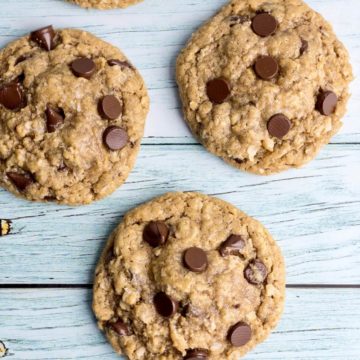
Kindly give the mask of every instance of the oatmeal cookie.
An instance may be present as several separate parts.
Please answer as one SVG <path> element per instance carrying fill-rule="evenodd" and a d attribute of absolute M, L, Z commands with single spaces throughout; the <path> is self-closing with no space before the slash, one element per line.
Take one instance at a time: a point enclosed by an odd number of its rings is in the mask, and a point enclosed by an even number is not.
<path fill-rule="evenodd" d="M 212 19 L 196 32 L 177 59 L 177 80 L 182 100 L 185 117 L 192 131 L 208 150 L 237 168 L 263 175 L 280 172 L 289 168 L 301 166 L 315 157 L 322 146 L 328 143 L 341 127 L 349 96 L 348 86 L 353 77 L 347 51 L 335 35 L 329 23 L 320 15 L 311 9 L 301 0 L 233 0 Z"/>
<path fill-rule="evenodd" d="M 124 354 L 131 360 L 216 360 L 223 359 L 236 360 L 265 339 L 277 324 L 283 309 L 285 289 L 285 275 L 284 262 L 279 248 L 267 230 L 258 222 L 228 203 L 218 199 L 196 193 L 169 193 L 129 212 L 111 236 L 97 266 L 94 287 L 93 307 L 99 325 L 116 351 Z"/>
<path fill-rule="evenodd" d="M 34 201 L 54 201 L 65 204 L 86 204 L 109 195 L 124 182 L 133 166 L 140 146 L 149 105 L 147 91 L 142 78 L 138 72 L 117 48 L 84 31 L 69 29 L 56 31 L 50 26 L 38 30 L 10 44 L 0 52 L 0 185 L 17 195 Z"/>

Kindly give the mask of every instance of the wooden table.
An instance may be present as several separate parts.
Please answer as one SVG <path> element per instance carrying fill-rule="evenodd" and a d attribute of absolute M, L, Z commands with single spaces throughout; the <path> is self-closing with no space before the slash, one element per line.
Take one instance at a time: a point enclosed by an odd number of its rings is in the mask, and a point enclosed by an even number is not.
<path fill-rule="evenodd" d="M 176 56 L 194 29 L 215 12 L 226 0 L 146 0 L 143 4 L 126 9 L 104 12 L 84 10 L 59 0 L 0 0 L 0 46 L 32 30 L 51 23 L 57 27 L 77 27 L 89 31 L 123 49 L 144 76 L 150 91 L 152 105 L 142 149 L 136 166 L 126 184 L 106 200 L 78 208 L 26 202 L 15 198 L 4 190 L 0 190 L 0 217 L 13 219 L 14 227 L 11 235 L 0 239 L 0 338 L 7 348 L 11 359 L 99 359 L 104 360 L 117 358 L 96 326 L 91 310 L 91 286 L 94 267 L 107 237 L 127 210 L 164 192 L 179 190 L 194 190 L 217 196 L 232 203 L 264 223 L 279 242 L 287 261 L 287 307 L 280 325 L 270 338 L 245 358 L 250 359 L 277 360 L 281 359 L 308 360 L 325 359 L 360 360 L 360 88 L 358 79 L 352 84 L 353 95 L 343 129 L 312 163 L 300 170 L 294 170 L 270 177 L 258 177 L 237 171 L 208 153 L 192 138 L 183 121 L 174 80 L 174 67 Z M 356 75 L 360 76 L 360 0 L 311 0 L 310 4 L 332 22 L 336 31 L 350 51 Z"/>

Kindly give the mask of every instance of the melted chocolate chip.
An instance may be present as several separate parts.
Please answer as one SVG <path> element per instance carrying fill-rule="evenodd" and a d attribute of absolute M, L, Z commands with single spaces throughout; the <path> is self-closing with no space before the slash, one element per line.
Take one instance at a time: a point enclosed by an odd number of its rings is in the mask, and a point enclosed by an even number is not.
<path fill-rule="evenodd" d="M 179 302 L 173 299 L 165 293 L 163 292 L 158 292 L 154 297 L 153 301 L 157 312 L 162 316 L 167 318 L 171 317 L 178 311 L 179 307 Z"/>
<path fill-rule="evenodd" d="M 103 141 L 105 145 L 110 150 L 117 151 L 115 150 L 120 150 L 125 147 L 129 139 L 127 134 L 126 131 L 116 126 L 110 126 L 104 131 L 103 136 Z"/>
<path fill-rule="evenodd" d="M 115 323 L 111 323 L 109 324 L 112 329 L 113 330 L 120 336 L 130 336 L 131 334 L 131 332 L 128 326 L 120 319 L 118 319 Z"/>
<path fill-rule="evenodd" d="M 107 264 L 114 259 L 115 255 L 114 252 L 114 248 L 112 247 L 110 248 L 109 248 L 105 256 L 105 264 Z"/>
<path fill-rule="evenodd" d="M 267 269 L 265 265 L 262 261 L 256 259 L 252 261 L 251 261 L 245 269 L 244 271 L 244 275 L 247 281 L 251 284 L 256 285 L 260 285 L 266 280 L 268 273 Z"/>
<path fill-rule="evenodd" d="M 44 199 L 44 201 L 49 202 L 53 202 L 57 200 L 58 199 L 54 196 L 50 195 L 49 196 L 45 196 Z"/>
<path fill-rule="evenodd" d="M 233 15 L 229 17 L 229 22 L 231 27 L 236 25 L 239 24 L 243 24 L 249 20 L 249 17 L 245 15 Z"/>
<path fill-rule="evenodd" d="M 107 61 L 108 65 L 111 66 L 115 66 L 126 67 L 132 69 L 133 69 L 133 67 L 129 62 L 125 61 L 123 61 L 115 59 L 111 59 Z"/>
<path fill-rule="evenodd" d="M 309 44 L 307 40 L 301 39 L 300 55 L 302 55 L 308 50 Z"/>
<path fill-rule="evenodd" d="M 15 62 L 14 66 L 15 64 L 15 66 L 22 62 L 23 62 L 31 57 L 31 55 L 30 54 L 27 54 L 19 56 Z"/>
<path fill-rule="evenodd" d="M 184 304 L 186 305 L 181 304 L 180 306 L 180 310 L 181 316 L 186 317 L 187 317 L 190 311 L 190 304 Z"/>
<path fill-rule="evenodd" d="M 54 40 L 55 36 L 55 32 L 52 26 L 51 25 L 34 31 L 30 34 L 30 39 L 35 42 L 42 48 L 48 51 L 50 51 L 54 49 L 55 45 Z"/>
<path fill-rule="evenodd" d="M 95 72 L 96 70 L 96 66 L 93 60 L 88 58 L 83 57 L 75 60 L 71 63 L 71 69 L 74 75 L 78 77 L 82 77 L 88 79 L 90 79 Z"/>
<path fill-rule="evenodd" d="M 68 168 L 66 164 L 62 163 L 60 166 L 59 164 L 58 171 L 63 172 L 67 170 Z"/>
<path fill-rule="evenodd" d="M 223 256 L 224 257 L 230 255 L 240 255 L 242 250 L 245 246 L 245 242 L 243 238 L 239 235 L 230 235 L 227 240 L 222 243 L 219 250 L 222 257 Z"/>
<path fill-rule="evenodd" d="M 193 272 L 199 273 L 203 272 L 207 269 L 208 265 L 208 261 L 206 252 L 205 251 L 201 249 L 196 247 L 193 247 L 188 249 L 184 252 L 183 259 L 184 266 L 189 270 Z"/>
<path fill-rule="evenodd" d="M 249 325 L 243 322 L 239 322 L 233 326 L 229 329 L 228 338 L 231 344 L 235 347 L 239 347 L 243 346 L 248 343 L 251 339 L 252 333 L 251 329 Z"/>
<path fill-rule="evenodd" d="M 148 243 L 151 247 L 157 247 L 164 244 L 167 240 L 169 235 L 169 230 L 165 222 L 161 221 L 151 221 L 150 223 L 145 226 L 143 233 L 143 240 Z"/>
<path fill-rule="evenodd" d="M 34 180 L 31 174 L 29 173 L 8 172 L 6 175 L 19 191 L 23 191 L 34 182 Z"/>
<path fill-rule="evenodd" d="M 60 127 L 63 125 L 65 116 L 63 110 L 54 108 L 49 105 L 48 105 L 45 112 L 47 120 L 47 131 L 50 133 L 54 132 Z"/>

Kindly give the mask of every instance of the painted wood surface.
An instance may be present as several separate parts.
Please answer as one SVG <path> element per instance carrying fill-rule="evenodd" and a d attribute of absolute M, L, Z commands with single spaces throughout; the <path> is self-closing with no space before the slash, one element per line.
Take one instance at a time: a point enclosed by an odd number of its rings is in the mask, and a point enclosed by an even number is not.
<path fill-rule="evenodd" d="M 175 60 L 179 51 L 184 45 L 193 31 L 216 12 L 228 0 L 145 0 L 142 4 L 123 10 L 102 11 L 92 10 L 85 10 L 61 0 L 0 0 L 0 47 L 32 30 L 51 23 L 58 27 L 77 27 L 89 31 L 121 48 L 141 71 L 149 88 L 151 99 L 151 109 L 146 130 L 146 137 L 179 137 L 192 138 L 182 118 L 174 77 Z M 322 13 L 333 25 L 338 35 L 350 51 L 356 76 L 360 76 L 360 66 L 359 25 L 360 5 L 359 0 L 309 0 L 308 3 L 316 10 Z M 360 112 L 360 88 L 355 81 L 352 87 L 353 95 L 348 114 L 344 120 L 345 125 L 341 133 L 333 139 L 333 142 L 360 142 L 360 122 L 357 117 Z"/>
<path fill-rule="evenodd" d="M 337 145 L 327 146 L 317 160 L 300 170 L 294 170 L 270 177 L 260 177 L 239 172 L 208 153 L 199 145 L 189 145 L 143 146 L 136 167 L 125 185 L 109 198 L 89 206 L 75 208 L 46 204 L 33 204 L 16 199 L 4 190 L 0 192 L 0 215 L 13 219 L 14 230 L 12 235 L 1 239 L 1 260 L 0 265 L 1 283 L 63 283 L 82 284 L 91 282 L 93 270 L 101 249 L 107 237 L 126 211 L 140 203 L 168 191 L 187 190 L 200 191 L 217 196 L 232 203 L 263 222 L 277 239 L 285 254 L 288 274 L 288 284 L 360 284 L 360 171 L 360 145 Z"/>
<path fill-rule="evenodd" d="M 90 308 L 91 294 L 90 286 L 94 267 L 106 238 L 127 210 L 164 192 L 180 190 L 196 190 L 217 196 L 232 203 L 264 223 L 278 240 L 286 258 L 288 291 L 286 312 L 279 327 L 267 342 L 248 355 L 245 359 L 286 360 L 315 360 L 319 359 L 358 360 L 360 356 L 360 186 L 360 88 L 358 78 L 352 85 L 352 97 L 342 130 L 322 152 L 316 160 L 302 169 L 264 178 L 236 171 L 205 151 L 191 135 L 183 121 L 174 76 L 175 58 L 192 32 L 221 7 L 227 0 L 145 0 L 142 4 L 123 10 L 106 11 L 84 10 L 60 0 L 0 0 L 0 47 L 33 29 L 52 23 L 56 27 L 76 27 L 89 31 L 121 48 L 141 71 L 149 88 L 151 107 L 140 157 L 127 183 L 109 198 L 86 207 L 73 208 L 48 204 L 33 204 L 15 198 L 4 190 L 0 190 L 0 217 L 14 220 L 12 236 L 0 238 L 0 339 L 9 349 L 10 358 L 15 360 L 110 359 L 117 358 L 96 327 Z M 338 35 L 348 48 L 356 77 L 360 77 L 360 0 L 308 0 L 309 4 L 331 21 Z M 52 289 L 37 288 L 35 284 L 52 284 Z"/>
<path fill-rule="evenodd" d="M 91 290 L 72 290 L 44 289 L 42 290 L 0 290 L 1 305 L 0 312 L 0 337 L 9 350 L 10 359 L 22 360 L 97 359 L 105 360 L 118 359 L 102 335 L 96 328 L 96 324 L 90 311 L 91 303 Z M 335 289 L 289 289 L 287 295 L 287 306 L 283 317 L 278 327 L 268 340 L 246 356 L 246 360 L 277 360 L 281 359 L 300 360 L 327 360 L 331 359 L 358 360 L 360 347 L 357 335 L 360 331 L 360 289 L 339 290 Z"/>

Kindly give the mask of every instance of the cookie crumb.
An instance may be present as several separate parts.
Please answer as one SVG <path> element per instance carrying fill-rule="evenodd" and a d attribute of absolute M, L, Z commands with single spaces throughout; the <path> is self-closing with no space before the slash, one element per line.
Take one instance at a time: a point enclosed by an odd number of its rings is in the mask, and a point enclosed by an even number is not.
<path fill-rule="evenodd" d="M 10 220 L 2 219 L 0 220 L 1 224 L 1 227 L 0 236 L 5 236 L 9 234 L 11 230 L 11 226 L 12 222 Z M 1 346 L 0 348 L 1 350 Z"/>
<path fill-rule="evenodd" d="M 1 340 L 0 343 L 0 358 L 4 357 L 8 354 L 8 350 L 5 345 Z"/>

